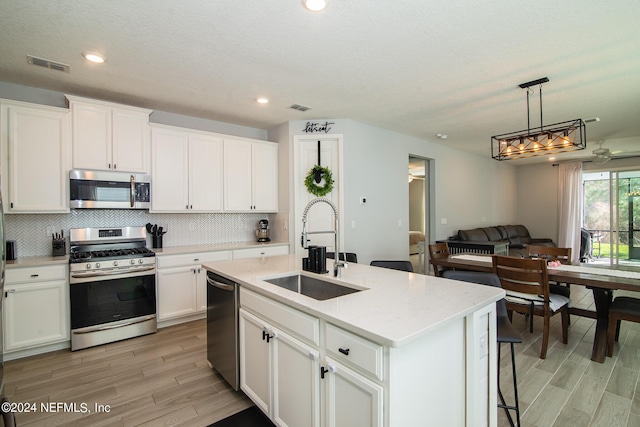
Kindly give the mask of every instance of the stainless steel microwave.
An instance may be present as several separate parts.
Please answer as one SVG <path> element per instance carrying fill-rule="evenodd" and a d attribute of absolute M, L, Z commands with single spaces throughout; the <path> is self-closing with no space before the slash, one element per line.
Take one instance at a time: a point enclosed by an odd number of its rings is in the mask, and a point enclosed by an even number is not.
<path fill-rule="evenodd" d="M 150 176 L 145 174 L 138 174 L 122 172 L 79 170 L 70 170 L 70 208 L 125 209 L 150 209 Z"/>

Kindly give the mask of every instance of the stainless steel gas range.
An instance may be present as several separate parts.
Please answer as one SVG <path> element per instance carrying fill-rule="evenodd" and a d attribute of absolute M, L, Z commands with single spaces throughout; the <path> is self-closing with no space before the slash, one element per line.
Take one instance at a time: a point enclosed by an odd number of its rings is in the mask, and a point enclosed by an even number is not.
<path fill-rule="evenodd" d="M 70 230 L 70 289 L 71 311 L 71 351 L 156 332 L 157 328 L 156 310 L 155 253 L 146 247 L 146 227 L 121 227 L 119 228 L 87 228 Z"/>

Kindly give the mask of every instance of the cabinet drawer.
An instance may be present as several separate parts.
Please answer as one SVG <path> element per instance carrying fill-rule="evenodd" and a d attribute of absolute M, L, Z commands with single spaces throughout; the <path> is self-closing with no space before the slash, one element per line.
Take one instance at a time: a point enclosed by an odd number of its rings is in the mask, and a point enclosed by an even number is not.
<path fill-rule="evenodd" d="M 246 310 L 248 310 L 294 333 L 319 346 L 319 319 L 316 318 L 257 294 L 240 287 L 240 306 Z"/>
<path fill-rule="evenodd" d="M 5 272 L 5 278 L 6 284 L 14 284 L 26 282 L 30 283 L 59 280 L 68 280 L 67 265 L 52 265 L 50 266 L 23 267 L 17 268 L 7 268 Z"/>
<path fill-rule="evenodd" d="M 380 380 L 383 380 L 383 347 L 335 326 L 327 323 L 326 328 L 326 343 L 327 351 L 331 353 L 335 358 L 339 360 L 361 368 L 375 376 Z"/>
<path fill-rule="evenodd" d="M 231 260 L 232 256 L 231 251 L 215 251 L 211 252 L 207 252 L 173 255 L 162 255 L 157 257 L 157 268 L 167 268 L 181 266 L 196 265 L 208 262 L 216 261 Z"/>
<path fill-rule="evenodd" d="M 259 247 L 256 248 L 233 250 L 233 259 L 255 258 L 267 256 L 287 255 L 289 252 L 288 245 L 279 246 Z"/>

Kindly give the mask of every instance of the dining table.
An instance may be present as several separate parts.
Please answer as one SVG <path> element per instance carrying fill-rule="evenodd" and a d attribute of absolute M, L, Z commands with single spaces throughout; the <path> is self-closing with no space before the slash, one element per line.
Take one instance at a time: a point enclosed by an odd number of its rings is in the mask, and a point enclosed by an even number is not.
<path fill-rule="evenodd" d="M 582 285 L 592 290 L 596 311 L 580 308 L 569 307 L 569 314 L 592 318 L 596 319 L 596 325 L 591 360 L 602 363 L 605 359 L 607 348 L 607 335 L 609 306 L 613 298 L 613 292 L 617 290 L 635 291 L 640 292 L 640 268 L 634 267 L 585 264 L 577 265 L 562 265 L 558 267 L 548 267 L 548 280 L 560 283 Z M 492 255 L 468 254 L 454 254 L 446 258 L 429 260 L 432 265 L 459 270 L 486 272 L 493 272 Z"/>

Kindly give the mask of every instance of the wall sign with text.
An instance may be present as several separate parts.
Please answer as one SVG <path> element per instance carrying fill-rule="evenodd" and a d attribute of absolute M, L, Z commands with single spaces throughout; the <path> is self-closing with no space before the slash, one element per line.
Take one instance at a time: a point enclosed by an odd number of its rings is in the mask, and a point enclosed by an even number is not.
<path fill-rule="evenodd" d="M 307 122 L 304 129 L 303 128 L 303 132 L 308 133 L 322 132 L 327 133 L 330 131 L 332 125 L 336 123 L 332 122 L 328 122 L 328 121 L 323 123 L 319 122 Z"/>

